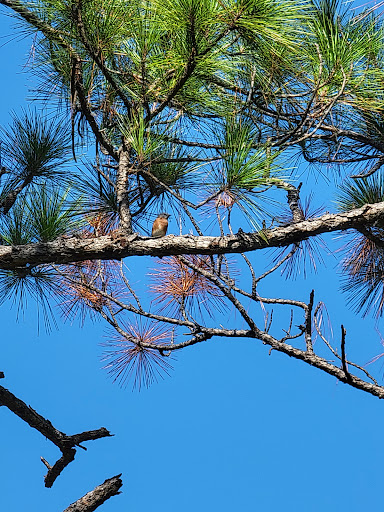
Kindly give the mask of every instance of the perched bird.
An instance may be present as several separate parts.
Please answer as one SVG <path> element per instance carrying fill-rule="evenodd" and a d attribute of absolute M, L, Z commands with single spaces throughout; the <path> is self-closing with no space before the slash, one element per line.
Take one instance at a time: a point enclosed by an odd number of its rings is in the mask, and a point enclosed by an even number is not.
<path fill-rule="evenodd" d="M 166 213 L 160 213 L 156 219 L 155 220 L 152 227 L 152 237 L 161 237 L 165 236 L 167 231 L 168 225 L 168 219 L 170 215 Z"/>

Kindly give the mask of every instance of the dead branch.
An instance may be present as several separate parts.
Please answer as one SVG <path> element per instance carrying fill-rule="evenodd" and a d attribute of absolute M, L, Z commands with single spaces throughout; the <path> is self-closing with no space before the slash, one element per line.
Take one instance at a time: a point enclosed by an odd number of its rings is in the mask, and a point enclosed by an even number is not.
<path fill-rule="evenodd" d="M 348 382 L 350 379 L 350 374 L 348 370 L 346 358 L 345 347 L 346 330 L 342 324 L 341 327 L 341 357 L 342 367 Z"/>
<path fill-rule="evenodd" d="M 321 302 L 316 306 L 314 314 L 313 316 L 315 328 L 319 336 L 325 344 L 335 357 L 341 361 L 342 358 L 325 337 L 321 331 L 317 316 L 321 306 Z M 355 363 L 346 360 L 346 364 L 354 367 L 360 370 L 377 386 L 379 385 L 376 379 L 363 367 Z"/>
<path fill-rule="evenodd" d="M 37 430 L 59 448 L 62 452 L 62 456 L 52 467 L 43 457 L 42 460 L 48 469 L 48 473 L 45 477 L 45 487 L 51 487 L 64 468 L 74 459 L 76 452 L 76 446 L 80 446 L 80 442 L 83 442 L 111 436 L 110 432 L 104 427 L 97 430 L 90 431 L 68 436 L 54 427 L 51 422 L 43 417 L 4 387 L 0 386 L 0 405 L 5 406 L 24 421 L 31 427 Z"/>
<path fill-rule="evenodd" d="M 310 299 L 306 309 L 305 318 L 305 339 L 307 350 L 308 352 L 313 353 L 312 336 L 312 313 L 314 301 L 314 290 L 312 290 L 310 294 Z"/>
<path fill-rule="evenodd" d="M 302 210 L 300 206 L 300 191 L 302 184 L 301 182 L 297 188 L 292 185 L 288 187 L 287 194 L 287 199 L 289 207 L 292 213 L 292 218 L 293 222 L 299 222 L 304 220 L 304 215 Z"/>
<path fill-rule="evenodd" d="M 311 342 L 308 349 L 308 339 L 306 350 L 302 350 L 286 343 L 287 339 L 296 339 L 303 335 L 310 336 L 311 311 L 313 306 L 313 293 L 311 293 L 309 305 L 301 302 L 284 299 L 256 299 L 267 303 L 296 305 L 306 311 L 306 325 L 299 326 L 299 332 L 295 334 L 289 333 L 279 340 L 268 333 L 269 325 L 263 330 L 259 329 L 242 305 L 231 293 L 231 288 L 223 284 L 217 276 L 203 269 L 199 268 L 188 261 L 182 262 L 214 283 L 219 288 L 238 311 L 251 328 L 247 329 L 235 329 L 213 328 L 195 324 L 184 319 L 167 317 L 151 313 L 135 307 L 130 304 L 125 304 L 102 290 L 98 290 L 99 294 L 110 300 L 123 309 L 148 318 L 188 328 L 192 337 L 178 344 L 173 342 L 161 344 L 142 341 L 140 347 L 157 351 L 161 354 L 175 351 L 209 340 L 214 337 L 221 337 L 237 339 L 242 338 L 256 339 L 269 346 L 273 350 L 285 353 L 289 356 L 303 361 L 310 365 L 315 367 L 356 388 L 364 391 L 380 398 L 384 398 L 384 387 L 379 385 L 364 369 L 354 363 L 345 360 L 345 362 L 363 371 L 374 383 L 372 384 L 350 373 L 346 374 L 345 370 L 331 363 L 313 352 Z M 98 311 L 109 324 L 113 327 L 124 337 L 130 339 L 131 337 L 119 324 L 115 316 L 110 317 L 103 311 Z M 314 312 L 316 329 L 318 330 L 316 315 L 318 311 L 318 306 Z M 93 285 L 85 284 L 91 290 L 97 290 Z M 327 344 L 336 356 L 341 359 L 335 351 Z"/>
<path fill-rule="evenodd" d="M 101 484 L 65 509 L 64 512 L 92 512 L 111 497 L 120 494 L 120 489 L 123 484 L 121 478 L 121 474 L 120 474 L 106 480 Z"/>

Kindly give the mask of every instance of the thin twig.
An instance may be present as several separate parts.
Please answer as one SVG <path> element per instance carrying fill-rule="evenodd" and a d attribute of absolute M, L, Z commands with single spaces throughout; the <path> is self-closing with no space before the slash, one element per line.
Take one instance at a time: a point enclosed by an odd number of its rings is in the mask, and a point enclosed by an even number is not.
<path fill-rule="evenodd" d="M 309 353 L 313 353 L 312 336 L 312 314 L 314 299 L 314 290 L 312 290 L 310 294 L 310 298 L 305 314 L 305 339 L 307 350 Z"/>
<path fill-rule="evenodd" d="M 345 346 L 346 330 L 342 324 L 341 327 L 341 357 L 342 367 L 346 377 L 347 381 L 351 381 L 351 377 L 347 367 L 347 364 L 345 350 Z"/>
<path fill-rule="evenodd" d="M 313 318 L 314 318 L 314 324 L 318 335 L 322 340 L 335 357 L 341 361 L 341 357 L 325 337 L 321 331 L 320 327 L 317 320 L 317 315 L 320 309 L 321 303 L 316 306 Z M 365 368 L 350 361 L 346 361 L 348 365 L 355 367 L 361 371 L 377 386 L 379 385 L 377 381 Z"/>

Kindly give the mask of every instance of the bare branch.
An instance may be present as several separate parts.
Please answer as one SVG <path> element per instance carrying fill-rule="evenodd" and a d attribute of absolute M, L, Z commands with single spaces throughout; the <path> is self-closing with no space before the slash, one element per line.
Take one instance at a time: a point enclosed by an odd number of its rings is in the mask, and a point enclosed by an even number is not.
<path fill-rule="evenodd" d="M 256 284 L 269 275 L 279 268 L 283 263 L 292 257 L 297 250 L 298 250 L 299 246 L 298 244 L 295 244 L 291 251 L 287 254 L 272 267 L 265 272 L 257 278 L 256 277 L 255 282 Z"/>
<path fill-rule="evenodd" d="M 301 182 L 297 188 L 292 185 L 290 185 L 287 191 L 287 199 L 289 207 L 292 213 L 293 222 L 299 222 L 304 220 L 304 215 L 302 209 L 300 206 L 300 191 L 302 184 Z"/>
<path fill-rule="evenodd" d="M 317 318 L 317 315 L 322 304 L 323 303 L 319 303 L 316 307 L 313 318 L 314 318 L 314 322 L 317 333 L 335 357 L 341 360 L 341 357 L 325 337 L 321 331 Z M 346 361 L 346 363 L 362 371 L 374 384 L 378 386 L 378 382 L 365 368 L 350 361 Z"/>
<path fill-rule="evenodd" d="M 101 484 L 65 509 L 64 512 L 92 512 L 95 510 L 107 500 L 111 497 L 120 494 L 120 489 L 123 484 L 121 478 L 121 474 L 120 474 L 106 480 Z"/>
<path fill-rule="evenodd" d="M 341 326 L 341 357 L 342 367 L 344 372 L 347 379 L 347 381 L 349 381 L 351 377 L 347 367 L 346 357 L 345 350 L 345 346 L 346 330 L 342 324 Z"/>
<path fill-rule="evenodd" d="M 75 446 L 82 442 L 111 436 L 108 430 L 103 427 L 97 430 L 82 433 L 69 436 L 58 430 L 52 425 L 50 421 L 44 418 L 5 388 L 0 385 L 0 404 L 5 406 L 18 416 L 30 426 L 37 430 L 59 448 L 62 453 L 62 457 L 56 462 L 54 466 L 50 466 L 43 458 L 44 463 L 48 469 L 48 473 L 45 477 L 45 487 L 51 487 L 56 479 L 64 468 L 74 459 L 76 452 Z"/>
<path fill-rule="evenodd" d="M 381 156 L 371 169 L 363 173 L 358 174 L 354 175 L 351 175 L 351 178 L 357 179 L 358 178 L 365 178 L 372 175 L 373 174 L 379 170 L 384 164 L 384 156 Z"/>
<path fill-rule="evenodd" d="M 262 339 L 263 343 L 270 345 L 273 349 L 284 353 L 291 357 L 301 360 L 335 377 L 342 382 L 348 383 L 351 386 L 371 394 L 379 398 L 384 399 L 384 387 L 376 384 L 372 384 L 350 374 L 349 380 L 346 376 L 344 370 L 334 365 L 317 355 L 296 348 L 286 343 L 282 343 L 271 336 L 267 334 L 263 334 Z"/>
<path fill-rule="evenodd" d="M 312 290 L 310 294 L 310 300 L 307 306 L 305 316 L 305 339 L 307 350 L 309 353 L 313 353 L 312 336 L 312 314 L 314 299 L 314 290 Z"/>

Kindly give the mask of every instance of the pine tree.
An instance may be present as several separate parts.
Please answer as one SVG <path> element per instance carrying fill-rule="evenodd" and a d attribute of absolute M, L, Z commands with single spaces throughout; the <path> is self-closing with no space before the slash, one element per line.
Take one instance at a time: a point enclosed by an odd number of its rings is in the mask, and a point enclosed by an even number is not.
<path fill-rule="evenodd" d="M 34 95 L 43 107 L 14 116 L 12 126 L 2 129 L 0 199 L 0 294 L 3 301 L 11 296 L 23 307 L 24 296 L 31 295 L 43 305 L 47 326 L 53 321 L 52 305 L 55 300 L 68 317 L 100 317 L 116 332 L 105 344 L 105 369 L 122 385 L 130 379 L 139 389 L 170 373 L 172 356 L 182 349 L 208 340 L 234 338 L 255 340 L 321 370 L 354 387 L 383 399 L 384 389 L 362 366 L 346 359 L 346 330 L 342 324 L 339 349 L 324 331 L 325 305 L 311 293 L 307 301 L 297 300 L 292 286 L 286 285 L 280 297 L 261 296 L 273 274 L 290 283 L 297 273 L 307 274 L 311 267 L 323 267 L 321 234 L 340 231 L 348 237 L 347 248 L 338 253 L 343 282 L 342 291 L 357 314 L 381 316 L 384 310 L 384 178 L 380 170 L 384 162 L 384 75 L 382 19 L 371 9 L 355 14 L 336 0 L 293 2 L 289 0 L 133 0 L 43 0 L 36 2 L 0 1 L 17 20 L 21 31 L 34 37 L 32 70 L 39 83 Z M 303 200 L 302 181 L 326 175 L 334 184 L 337 210 L 330 204 L 320 211 L 316 189 Z M 150 256 L 147 291 L 137 290 L 125 269 L 133 256 Z M 152 223 L 162 211 L 171 215 L 167 236 L 150 237 Z M 256 259 L 261 250 L 277 248 L 267 270 L 260 272 Z M 293 311 L 280 336 L 271 309 Z M 320 347 L 313 345 L 316 335 L 325 343 Z"/>

